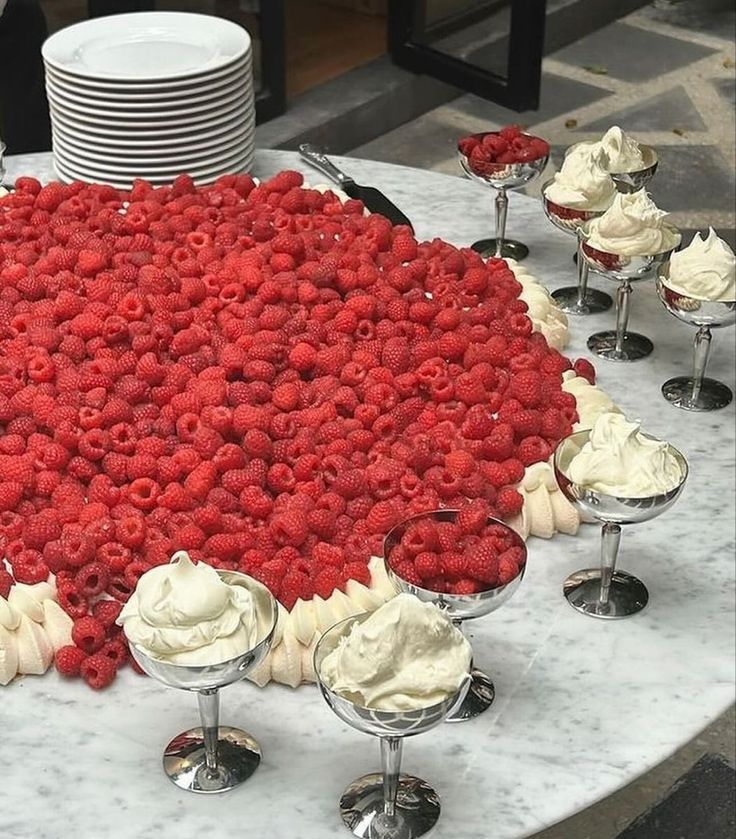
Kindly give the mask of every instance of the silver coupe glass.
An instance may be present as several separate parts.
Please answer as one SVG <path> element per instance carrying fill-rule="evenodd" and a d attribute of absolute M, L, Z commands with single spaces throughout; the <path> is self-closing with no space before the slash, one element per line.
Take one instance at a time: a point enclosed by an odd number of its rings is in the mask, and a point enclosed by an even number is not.
<path fill-rule="evenodd" d="M 202 726 L 180 733 L 166 747 L 163 758 L 164 771 L 171 781 L 183 790 L 202 793 L 218 793 L 231 789 L 249 778 L 259 765 L 261 758 L 260 746 L 250 734 L 237 728 L 219 725 L 219 689 L 243 678 L 264 659 L 271 646 L 278 616 L 277 604 L 267 588 L 252 578 L 237 572 L 219 570 L 218 574 L 227 584 L 243 586 L 253 594 L 258 622 L 265 628 L 263 636 L 254 647 L 229 660 L 209 665 L 189 665 L 173 664 L 153 658 L 132 642 L 129 646 L 134 659 L 148 675 L 168 686 L 197 693 Z"/>
<path fill-rule="evenodd" d="M 523 578 L 526 569 L 527 549 L 522 537 L 503 521 L 489 517 L 486 523 L 500 526 L 508 534 L 514 546 L 523 549 L 523 560 L 518 576 L 505 584 L 476 593 L 465 595 L 437 592 L 416 585 L 399 576 L 391 566 L 389 559 L 392 548 L 398 544 L 409 526 L 420 519 L 428 519 L 439 522 L 455 521 L 459 510 L 443 509 L 415 515 L 401 522 L 389 531 L 384 541 L 384 561 L 387 573 L 397 591 L 410 593 L 424 602 L 431 602 L 446 611 L 455 626 L 462 631 L 464 621 L 482 617 L 500 608 L 517 590 Z M 448 716 L 448 722 L 460 722 L 475 718 L 490 707 L 495 697 L 495 687 L 491 678 L 473 665 L 471 672 L 471 684 L 463 703 Z"/>
<path fill-rule="evenodd" d="M 649 594 L 643 582 L 627 572 L 616 570 L 616 565 L 622 525 L 641 523 L 657 517 L 673 505 L 681 493 L 688 475 L 688 464 L 684 456 L 672 446 L 667 446 L 681 469 L 681 479 L 677 485 L 667 492 L 646 497 L 633 498 L 616 496 L 592 490 L 575 483 L 569 477 L 570 463 L 588 441 L 591 433 L 590 429 L 574 433 L 561 441 L 554 454 L 554 465 L 556 478 L 562 492 L 580 512 L 602 523 L 601 568 L 580 570 L 566 579 L 563 585 L 564 596 L 575 609 L 589 616 L 604 619 L 624 618 L 637 613 L 647 605 Z"/>
<path fill-rule="evenodd" d="M 321 638 L 315 649 L 314 666 L 320 691 L 332 711 L 351 727 L 380 739 L 382 772 L 369 774 L 354 781 L 346 788 L 340 800 L 340 811 L 344 824 L 358 837 L 372 839 L 411 839 L 423 835 L 435 825 L 440 813 L 439 796 L 433 788 L 420 778 L 400 773 L 403 738 L 424 733 L 439 725 L 462 700 L 468 688 L 469 677 L 463 681 L 457 691 L 438 704 L 423 708 L 403 711 L 374 709 L 361 706 L 334 692 L 323 679 L 322 668 L 325 657 L 335 650 L 356 624 L 370 618 L 370 612 L 344 619 L 332 627 Z"/>
<path fill-rule="evenodd" d="M 622 193 L 633 193 L 646 186 L 652 178 L 656 172 L 658 167 L 658 156 L 656 151 L 650 146 L 643 144 L 639 144 L 639 148 L 642 154 L 644 164 L 643 168 L 629 172 L 615 173 L 610 173 L 610 176 L 616 185 L 618 191 Z"/>
<path fill-rule="evenodd" d="M 589 234 L 587 228 L 580 228 L 578 232 L 580 247 L 579 252 L 593 270 L 605 277 L 619 283 L 616 302 L 616 329 L 595 333 L 588 338 L 587 347 L 598 356 L 609 360 L 630 362 L 647 357 L 653 350 L 653 345 L 650 339 L 638 333 L 627 331 L 630 313 L 630 298 L 633 290 L 631 283 L 653 278 L 662 264 L 668 260 L 674 248 L 653 255 L 637 256 L 622 255 L 599 250 L 587 243 Z"/>
<path fill-rule="evenodd" d="M 484 163 L 481 168 L 472 164 L 469 158 L 458 148 L 459 161 L 464 172 L 473 180 L 491 187 L 496 191 L 495 208 L 495 238 L 481 239 L 470 246 L 485 258 L 492 256 L 498 258 L 507 257 L 520 261 L 527 257 L 530 249 L 520 241 L 505 239 L 506 222 L 508 210 L 508 200 L 507 191 L 522 188 L 538 177 L 547 165 L 549 154 L 527 162 L 506 164 L 502 163 Z M 500 132 L 484 132 L 471 135 L 481 142 L 485 136 L 491 134 L 498 135 Z"/>
<path fill-rule="evenodd" d="M 709 411 L 725 407 L 731 402 L 733 395 L 729 387 L 720 381 L 704 376 L 712 338 L 711 329 L 732 326 L 736 321 L 736 301 L 708 301 L 690 297 L 669 287 L 669 262 L 663 266 L 657 281 L 657 292 L 668 312 L 687 324 L 698 327 L 694 342 L 693 375 L 675 377 L 663 383 L 662 392 L 666 400 L 676 407 L 691 411 Z"/>

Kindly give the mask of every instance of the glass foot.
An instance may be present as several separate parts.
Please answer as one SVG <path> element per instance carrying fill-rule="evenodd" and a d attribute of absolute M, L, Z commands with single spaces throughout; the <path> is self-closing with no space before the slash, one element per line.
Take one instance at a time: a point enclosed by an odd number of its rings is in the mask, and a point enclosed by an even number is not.
<path fill-rule="evenodd" d="M 473 668 L 471 672 L 471 684 L 462 703 L 455 711 L 446 718 L 446 722 L 461 722 L 475 718 L 487 710 L 495 700 L 495 688 L 491 679 L 480 670 Z"/>
<path fill-rule="evenodd" d="M 683 376 L 673 378 L 665 382 L 662 387 L 662 392 L 666 400 L 678 408 L 691 411 L 702 412 L 719 409 L 727 406 L 732 401 L 733 393 L 726 385 L 719 381 L 709 378 L 703 378 L 701 390 L 696 400 L 692 399 L 693 378 Z"/>
<path fill-rule="evenodd" d="M 393 818 L 384 814 L 383 777 L 379 772 L 362 777 L 350 784 L 340 799 L 340 811 L 343 821 L 355 836 L 367 839 L 412 839 L 428 832 L 437 822 L 440 812 L 439 794 L 423 780 L 409 775 L 399 774 L 396 814 Z"/>
<path fill-rule="evenodd" d="M 582 306 L 578 304 L 578 287 L 570 286 L 554 290 L 551 295 L 560 309 L 566 313 L 576 315 L 588 315 L 607 311 L 613 304 L 612 298 L 607 294 L 592 288 L 587 288 L 585 299 Z"/>
<path fill-rule="evenodd" d="M 563 593 L 569 604 L 578 611 L 589 616 L 604 619 L 618 619 L 628 617 L 639 612 L 647 605 L 649 597 L 648 590 L 639 579 L 623 571 L 614 571 L 607 604 L 600 603 L 601 581 L 601 569 L 587 569 L 576 572 L 567 578 L 563 585 Z"/>
<path fill-rule="evenodd" d="M 195 728 L 182 733 L 173 739 L 166 748 L 163 759 L 164 771 L 171 781 L 178 787 L 184 790 L 201 793 L 219 793 L 233 788 L 249 778 L 259 765 L 261 758 L 260 746 L 249 734 L 241 730 L 226 726 L 220 726 L 218 745 L 218 768 L 213 772 L 206 767 L 204 742 L 201 728 Z"/>
<path fill-rule="evenodd" d="M 653 347 L 651 340 L 641 334 L 629 332 L 624 335 L 622 352 L 616 351 L 616 332 L 612 330 L 595 333 L 588 338 L 587 345 L 590 350 L 597 355 L 608 360 L 629 362 L 639 360 L 646 357 L 652 353 Z"/>
<path fill-rule="evenodd" d="M 502 256 L 506 258 L 511 258 L 517 261 L 521 261 L 527 257 L 529 253 L 528 247 L 519 241 L 506 239 L 503 243 L 502 250 Z M 492 238 L 480 240 L 472 244 L 471 248 L 480 254 L 485 259 L 495 255 L 496 247 L 496 240 Z"/>

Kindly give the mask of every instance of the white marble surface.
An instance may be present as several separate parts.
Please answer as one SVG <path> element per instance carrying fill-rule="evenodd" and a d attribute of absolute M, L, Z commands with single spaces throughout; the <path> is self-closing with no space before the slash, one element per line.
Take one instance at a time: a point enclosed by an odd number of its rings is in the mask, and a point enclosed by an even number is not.
<path fill-rule="evenodd" d="M 687 414 L 665 404 L 658 389 L 666 378 L 689 369 L 692 331 L 664 312 L 651 285 L 636 285 L 631 326 L 652 336 L 657 350 L 651 358 L 631 365 L 597 362 L 600 383 L 632 417 L 641 417 L 649 431 L 670 440 L 690 457 L 691 477 L 677 506 L 657 521 L 625 530 L 619 566 L 640 576 L 651 590 L 650 606 L 628 621 L 607 623 L 581 617 L 562 600 L 561 582 L 570 572 L 597 562 L 598 530 L 588 525 L 579 536 L 531 541 L 529 569 L 521 590 L 504 608 L 473 626 L 476 661 L 494 675 L 499 696 L 491 710 L 473 723 L 444 727 L 406 742 L 404 768 L 430 779 L 442 796 L 443 812 L 434 839 L 521 839 L 597 801 L 661 761 L 723 711 L 734 698 L 734 406 L 710 415 Z M 0 822 L 2 837 L 48 839 L 66 837 L 160 839 L 232 834 L 277 839 L 347 837 L 337 812 L 338 796 L 348 780 L 378 768 L 378 744 L 339 723 L 312 687 L 259 689 L 245 682 L 224 690 L 222 722 L 245 726 L 260 739 L 266 759 L 257 773 L 244 787 L 217 798 L 181 794 L 162 774 L 159 755 L 171 736 L 196 722 L 195 699 L 127 671 L 105 693 L 95 694 L 78 681 L 64 682 L 54 673 L 18 681 L 0 692 L 0 745 L 5 772 L 0 791 Z M 462 246 L 489 232 L 491 196 L 480 187 L 461 179 L 365 161 L 344 161 L 344 167 L 360 181 L 381 187 L 413 220 L 419 237 L 439 236 Z M 509 231 L 532 247 L 528 264 L 550 287 L 573 282 L 572 241 L 551 227 L 534 200 L 512 196 Z M 708 372 L 734 386 L 734 331 L 718 332 Z M 573 321 L 569 356 L 587 355 L 585 339 L 590 332 L 613 323 L 613 313 Z M 301 168 L 292 152 L 259 152 L 254 169 L 261 176 L 285 167 Z M 9 159 L 9 175 L 25 173 L 49 177 L 48 156 Z"/>

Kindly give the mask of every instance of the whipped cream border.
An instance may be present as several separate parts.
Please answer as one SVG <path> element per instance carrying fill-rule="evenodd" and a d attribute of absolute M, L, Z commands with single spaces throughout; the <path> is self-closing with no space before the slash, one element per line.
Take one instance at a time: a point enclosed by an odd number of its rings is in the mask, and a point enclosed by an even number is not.
<path fill-rule="evenodd" d="M 0 597 L 0 686 L 9 684 L 17 675 L 35 674 L 44 674 L 53 661 L 55 652 L 62 647 L 71 643 L 72 620 L 57 603 L 55 581 L 51 578 L 46 582 L 29 585 L 17 583 L 12 586 L 7 599 Z"/>

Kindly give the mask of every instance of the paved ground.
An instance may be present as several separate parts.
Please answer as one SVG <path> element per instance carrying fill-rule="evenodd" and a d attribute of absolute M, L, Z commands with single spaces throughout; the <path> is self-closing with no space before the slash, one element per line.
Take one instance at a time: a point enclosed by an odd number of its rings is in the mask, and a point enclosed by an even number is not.
<path fill-rule="evenodd" d="M 553 163 L 559 163 L 565 147 L 581 139 L 594 139 L 615 122 L 641 141 L 658 148 L 661 166 L 649 189 L 659 206 L 672 212 L 672 221 L 684 230 L 713 226 L 734 245 L 736 222 L 735 192 L 736 188 L 734 33 L 736 14 L 723 0 L 656 0 L 651 5 L 545 58 L 541 110 L 519 115 L 472 95 L 464 95 L 348 153 L 354 155 L 460 175 L 454 148 L 460 135 L 518 121 L 549 140 L 553 148 Z M 615 839 L 626 826 L 651 807 L 705 754 L 723 754 L 732 765 L 736 760 L 733 711 L 729 712 L 670 759 L 616 794 L 572 818 L 537 835 L 534 839 Z M 720 839 L 714 827 L 689 828 L 683 812 L 680 830 L 666 839 Z M 634 835 L 643 839 L 655 836 L 654 817 Z M 705 780 L 698 791 L 704 800 L 717 791 Z"/>
<path fill-rule="evenodd" d="M 619 124 L 641 141 L 658 148 L 661 167 L 649 188 L 658 204 L 672 213 L 672 222 L 684 229 L 714 225 L 732 240 L 736 221 L 734 202 L 736 156 L 734 109 L 736 84 L 734 72 L 734 11 L 708 12 L 717 0 L 657 0 L 651 5 L 545 58 L 540 111 L 517 114 L 468 93 L 350 152 L 354 155 L 458 174 L 455 146 L 460 135 L 518 121 L 549 140 L 553 147 L 553 164 L 559 162 L 566 147 L 582 139 L 596 138 L 613 123 Z"/>

